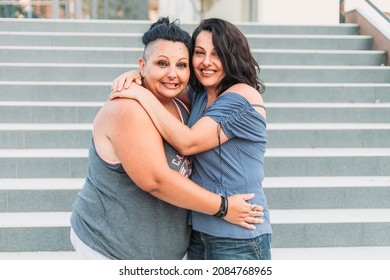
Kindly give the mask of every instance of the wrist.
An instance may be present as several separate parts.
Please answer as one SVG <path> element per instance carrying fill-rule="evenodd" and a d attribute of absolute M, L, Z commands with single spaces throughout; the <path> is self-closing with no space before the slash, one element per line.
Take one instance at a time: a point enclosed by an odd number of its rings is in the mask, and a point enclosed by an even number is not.
<path fill-rule="evenodd" d="M 225 197 L 221 195 L 220 194 L 221 199 L 221 203 L 218 212 L 213 215 L 214 216 L 218 218 L 222 218 L 226 216 L 228 211 L 228 199 Z"/>

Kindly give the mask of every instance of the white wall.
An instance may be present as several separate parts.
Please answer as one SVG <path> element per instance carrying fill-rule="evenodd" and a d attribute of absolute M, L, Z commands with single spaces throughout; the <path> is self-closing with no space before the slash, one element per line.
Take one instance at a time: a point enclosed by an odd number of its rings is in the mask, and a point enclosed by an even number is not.
<path fill-rule="evenodd" d="M 212 6 L 210 10 L 204 13 L 204 18 L 208 18 L 215 17 L 221 18 L 227 20 L 231 22 L 238 22 L 242 21 L 242 5 L 241 0 L 219 0 Z"/>
<path fill-rule="evenodd" d="M 200 13 L 201 6 L 200 4 L 200 0 L 159 0 L 158 7 L 158 16 L 168 16 L 172 19 L 179 19 L 183 22 L 199 22 L 201 18 Z"/>
<path fill-rule="evenodd" d="M 339 12 L 340 0 L 259 0 L 258 10 L 258 21 L 267 24 L 320 24 L 339 24 Z"/>

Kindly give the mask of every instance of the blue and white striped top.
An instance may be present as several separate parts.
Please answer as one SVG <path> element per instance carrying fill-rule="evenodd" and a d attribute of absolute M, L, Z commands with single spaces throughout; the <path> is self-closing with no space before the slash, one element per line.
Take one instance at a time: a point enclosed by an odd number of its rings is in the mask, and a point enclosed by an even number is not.
<path fill-rule="evenodd" d="M 264 206 L 264 224 L 256 224 L 256 230 L 249 230 L 227 222 L 222 219 L 196 212 L 191 213 L 191 221 L 193 229 L 213 236 L 235 238 L 252 238 L 267 233 L 272 233 L 269 213 L 266 198 L 262 186 L 262 182 L 264 178 L 264 156 L 266 149 L 266 119 L 252 107 L 259 105 L 250 104 L 247 99 L 236 93 L 232 92 L 224 93 L 210 106 L 206 110 L 207 98 L 206 92 L 196 94 L 192 91 L 191 95 L 192 108 L 188 126 L 193 126 L 202 116 L 207 116 L 218 122 L 229 140 L 219 147 L 198 154 L 193 157 L 193 172 L 191 178 L 194 182 L 208 190 L 221 195 L 228 196 L 235 194 L 254 193 L 255 197 L 250 202 Z"/>

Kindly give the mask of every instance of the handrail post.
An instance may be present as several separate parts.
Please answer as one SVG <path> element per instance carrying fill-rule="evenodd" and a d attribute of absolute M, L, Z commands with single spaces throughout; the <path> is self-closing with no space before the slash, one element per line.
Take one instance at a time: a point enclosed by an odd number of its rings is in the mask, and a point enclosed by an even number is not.
<path fill-rule="evenodd" d="M 339 11 L 339 23 L 345 23 L 345 13 L 344 0 L 340 0 Z"/>

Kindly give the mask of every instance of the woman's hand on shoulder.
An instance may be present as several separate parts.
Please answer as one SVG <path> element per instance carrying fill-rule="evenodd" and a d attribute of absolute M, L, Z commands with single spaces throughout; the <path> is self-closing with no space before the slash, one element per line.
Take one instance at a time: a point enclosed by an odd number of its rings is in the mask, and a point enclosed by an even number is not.
<path fill-rule="evenodd" d="M 141 75 L 140 75 L 139 71 L 133 70 L 124 73 L 118 77 L 112 82 L 111 87 L 111 91 L 114 92 L 119 92 L 123 90 L 124 89 L 128 89 L 133 82 L 134 82 L 139 85 L 142 85 Z"/>
<path fill-rule="evenodd" d="M 142 86 L 138 85 L 139 84 L 131 83 L 128 88 L 124 89 L 120 90 L 122 91 L 111 92 L 109 96 L 109 99 L 112 100 L 117 98 L 121 98 L 134 99 L 139 101 L 142 96 L 147 94 L 151 94 L 151 92 Z"/>

